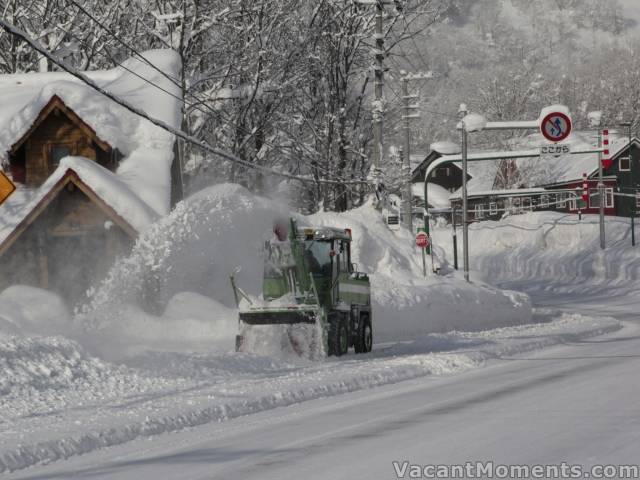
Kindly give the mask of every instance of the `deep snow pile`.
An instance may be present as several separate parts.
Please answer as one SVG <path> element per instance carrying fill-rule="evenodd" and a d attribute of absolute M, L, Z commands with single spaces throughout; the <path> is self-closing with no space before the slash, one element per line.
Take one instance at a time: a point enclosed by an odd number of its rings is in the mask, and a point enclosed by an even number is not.
<path fill-rule="evenodd" d="M 352 259 L 366 272 L 371 273 L 375 341 L 392 341 L 412 339 L 421 334 L 457 330 L 475 331 L 529 322 L 531 318 L 531 306 L 528 296 L 517 292 L 499 290 L 479 282 L 467 283 L 444 262 L 442 275 L 431 274 L 431 262 L 427 260 L 428 277 L 423 278 L 421 251 L 416 248 L 413 236 L 406 230 L 390 231 L 377 211 L 370 204 L 356 209 L 342 214 L 328 213 L 319 213 L 306 218 L 309 223 L 344 228 L 351 228 L 353 232 Z"/>
<path fill-rule="evenodd" d="M 57 295 L 38 288 L 23 286 L 12 286 L 0 293 L 0 338 L 16 335 L 68 335 L 73 329 L 69 312 L 63 300 Z"/>
<path fill-rule="evenodd" d="M 208 188 L 180 204 L 171 214 L 154 225 L 140 237 L 131 255 L 117 263 L 106 281 L 93 292 L 91 304 L 79 316 L 89 330 L 102 334 L 100 345 L 112 343 L 119 345 L 158 347 L 163 335 L 168 341 L 177 333 L 187 341 L 189 336 L 198 341 L 192 347 L 222 346 L 223 351 L 233 349 L 236 325 L 235 304 L 228 277 L 238 266 L 237 283 L 250 294 L 260 295 L 263 264 L 261 251 L 264 241 L 270 237 L 274 221 L 293 215 L 285 205 L 254 195 L 238 185 L 225 184 Z M 362 271 L 371 274 L 375 340 L 380 342 L 412 339 L 416 335 L 454 330 L 478 330 L 525 323 L 531 319 L 531 305 L 526 295 L 513 292 L 504 292 L 482 284 L 468 284 L 444 265 L 447 275 L 422 277 L 421 257 L 411 235 L 403 230 L 395 232 L 389 230 L 376 210 L 370 204 L 346 213 L 322 213 L 306 217 L 297 216 L 300 224 L 325 225 L 353 229 L 353 259 Z M 210 327 L 182 322 L 188 315 L 183 312 L 180 319 L 157 310 L 154 316 L 143 312 L 139 306 L 165 305 L 175 295 L 187 291 L 212 298 L 204 318 L 198 317 Z M 143 338 L 150 331 L 148 342 Z"/>
<path fill-rule="evenodd" d="M 640 248 L 631 247 L 630 219 L 615 217 L 607 217 L 605 226 L 606 238 L 606 249 L 601 251 L 599 241 L 599 220 L 597 215 L 584 215 L 580 221 L 576 215 L 551 212 L 534 212 L 525 214 L 510 216 L 500 221 L 477 222 L 470 226 L 470 262 L 475 271 L 472 276 L 483 278 L 492 283 L 528 281 L 528 288 L 546 288 L 552 286 L 556 289 L 569 290 L 573 288 L 582 289 L 593 286 L 640 288 Z M 451 237 L 450 230 L 437 229 L 435 233 L 437 243 L 445 250 L 448 258 L 452 258 Z"/>

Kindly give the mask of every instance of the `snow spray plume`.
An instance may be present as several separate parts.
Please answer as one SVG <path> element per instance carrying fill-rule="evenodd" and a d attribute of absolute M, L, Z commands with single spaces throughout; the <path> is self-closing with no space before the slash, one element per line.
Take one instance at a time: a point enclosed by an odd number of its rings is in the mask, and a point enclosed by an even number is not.
<path fill-rule="evenodd" d="M 274 219 L 282 215 L 286 208 L 261 197 L 256 197 L 240 185 L 224 184 L 206 189 L 178 204 L 171 214 L 154 224 L 139 237 L 130 255 L 116 262 L 105 280 L 96 288 L 90 292 L 89 301 L 79 312 L 79 318 L 88 328 L 99 329 L 113 322 L 123 321 L 127 306 L 133 303 L 152 313 L 159 313 L 174 295 L 181 292 L 194 292 L 213 298 L 230 308 L 235 306 L 232 290 L 228 281 L 229 275 L 237 265 L 242 266 L 241 282 L 250 291 L 258 292 L 262 275 L 262 264 L 260 253 L 264 233 L 271 231 Z"/>

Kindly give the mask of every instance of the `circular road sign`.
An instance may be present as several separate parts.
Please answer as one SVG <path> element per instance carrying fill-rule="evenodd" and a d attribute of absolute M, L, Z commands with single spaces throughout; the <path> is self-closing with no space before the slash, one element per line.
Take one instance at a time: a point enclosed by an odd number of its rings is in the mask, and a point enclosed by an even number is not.
<path fill-rule="evenodd" d="M 552 112 L 543 117 L 540 126 L 541 133 L 546 139 L 552 142 L 560 142 L 566 139 L 570 135 L 572 128 L 571 118 L 566 114 L 562 112 Z"/>
<path fill-rule="evenodd" d="M 416 246 L 419 248 L 427 248 L 429 245 L 429 239 L 428 235 L 424 232 L 419 232 L 416 236 Z"/>

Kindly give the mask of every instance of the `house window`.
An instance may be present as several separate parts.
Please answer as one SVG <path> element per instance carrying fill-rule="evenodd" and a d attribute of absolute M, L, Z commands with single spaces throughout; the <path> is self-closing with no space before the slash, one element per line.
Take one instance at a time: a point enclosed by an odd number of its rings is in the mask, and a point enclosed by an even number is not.
<path fill-rule="evenodd" d="M 606 188 L 605 191 L 605 207 L 608 208 L 613 208 L 614 206 L 614 195 L 613 188 Z"/>
<path fill-rule="evenodd" d="M 588 196 L 589 208 L 599 208 L 599 194 L 597 189 L 588 189 Z"/>
<path fill-rule="evenodd" d="M 478 219 L 482 219 L 484 216 L 484 205 L 482 204 L 476 204 L 475 207 L 475 218 Z"/>
<path fill-rule="evenodd" d="M 521 203 L 520 198 L 514 198 L 512 204 L 513 204 L 513 208 L 515 212 L 518 212 L 520 208 Z"/>
<path fill-rule="evenodd" d="M 566 208 L 566 196 L 564 193 L 560 193 L 556 195 L 557 200 L 558 208 Z"/>
<path fill-rule="evenodd" d="M 522 200 L 522 204 L 523 210 L 533 211 L 532 210 L 532 205 L 531 198 L 527 197 L 524 197 Z"/>
<path fill-rule="evenodd" d="M 497 204 L 496 202 L 491 202 L 489 205 L 489 211 L 490 215 L 495 215 L 498 213 Z"/>
<path fill-rule="evenodd" d="M 575 211 L 578 209 L 577 206 L 577 197 L 573 195 L 572 195 L 568 201 L 568 207 L 570 211 Z"/>
<path fill-rule="evenodd" d="M 631 169 L 631 160 L 629 156 L 625 156 L 627 157 L 620 157 L 619 162 L 619 171 L 630 171 Z"/>
<path fill-rule="evenodd" d="M 549 206 L 549 196 L 547 195 L 541 195 L 540 200 L 540 208 L 548 208 Z"/>
<path fill-rule="evenodd" d="M 50 164 L 52 168 L 56 168 L 60 165 L 60 160 L 65 157 L 71 155 L 72 151 L 70 145 L 60 144 L 56 145 L 52 145 L 50 152 Z"/>

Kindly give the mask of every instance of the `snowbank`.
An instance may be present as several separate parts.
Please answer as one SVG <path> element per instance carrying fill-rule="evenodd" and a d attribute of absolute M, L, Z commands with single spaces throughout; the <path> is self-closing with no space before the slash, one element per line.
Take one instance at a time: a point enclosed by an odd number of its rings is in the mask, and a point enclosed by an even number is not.
<path fill-rule="evenodd" d="M 552 212 L 533 212 L 528 214 L 510 216 L 503 220 L 473 223 L 470 228 L 470 259 L 472 267 L 475 271 L 472 275 L 493 283 L 531 280 L 529 288 L 537 286 L 544 288 L 553 284 L 555 288 L 578 289 L 599 285 L 610 287 L 640 288 L 640 250 L 631 246 L 629 218 L 606 217 L 606 249 L 601 251 L 599 243 L 599 223 L 597 215 L 583 215 L 582 221 L 575 215 Z M 437 237 L 442 239 L 441 246 L 446 249 L 448 259 L 452 256 L 450 232 L 436 232 Z"/>
<path fill-rule="evenodd" d="M 83 342 L 105 358 L 116 360 L 141 354 L 148 351 L 191 352 L 225 352 L 233 350 L 237 328 L 237 311 L 226 307 L 215 300 L 193 292 L 181 292 L 171 298 L 163 314 L 158 316 L 150 314 L 133 304 L 125 304 L 119 312 L 121 320 L 104 324 L 97 330 L 90 330 L 83 335 Z"/>
<path fill-rule="evenodd" d="M 62 335 L 69 334 L 72 329 L 71 317 L 63 300 L 55 294 L 44 290 L 28 286 L 17 285 L 8 288 L 0 293 L 0 338 L 18 334 L 27 335 Z"/>
<path fill-rule="evenodd" d="M 527 295 L 515 292 L 502 291 L 481 283 L 467 283 L 444 263 L 445 275 L 431 275 L 430 260 L 427 259 L 429 274 L 427 278 L 423 278 L 421 253 L 415 246 L 413 235 L 403 229 L 393 232 L 388 229 L 378 212 L 369 204 L 357 209 L 340 214 L 332 213 L 318 213 L 305 219 L 310 223 L 352 229 L 353 233 L 352 259 L 362 270 L 371 274 L 374 329 L 375 341 L 392 341 L 412 339 L 417 335 L 455 330 L 475 331 L 502 326 L 523 324 L 531 321 L 531 305 Z"/>

